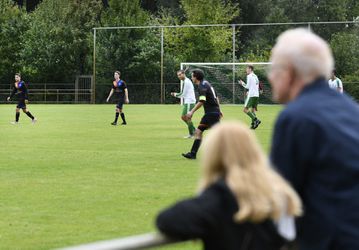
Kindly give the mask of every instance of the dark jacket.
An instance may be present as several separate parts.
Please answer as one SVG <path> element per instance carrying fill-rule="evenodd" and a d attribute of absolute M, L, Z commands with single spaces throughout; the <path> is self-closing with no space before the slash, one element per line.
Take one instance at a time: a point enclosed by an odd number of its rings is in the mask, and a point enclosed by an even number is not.
<path fill-rule="evenodd" d="M 302 199 L 304 206 L 304 215 L 298 222 L 298 234 L 300 249 L 305 250 L 359 250 L 359 106 L 347 96 L 330 89 L 325 79 L 318 79 L 317 81 L 306 87 L 296 99 L 287 105 L 286 109 L 279 116 L 275 128 L 271 155 L 272 163 L 286 179 L 290 181 Z"/>
<path fill-rule="evenodd" d="M 274 224 L 270 221 L 266 221 L 260 224 L 244 223 L 235 223 L 233 216 L 238 210 L 238 206 L 234 196 L 225 183 L 224 180 L 220 180 L 209 187 L 198 197 L 182 201 L 167 209 L 160 213 L 157 219 L 157 226 L 161 232 L 167 235 L 181 240 L 196 239 L 202 239 L 205 250 L 278 250 L 284 242 L 283 238 L 278 234 Z"/>

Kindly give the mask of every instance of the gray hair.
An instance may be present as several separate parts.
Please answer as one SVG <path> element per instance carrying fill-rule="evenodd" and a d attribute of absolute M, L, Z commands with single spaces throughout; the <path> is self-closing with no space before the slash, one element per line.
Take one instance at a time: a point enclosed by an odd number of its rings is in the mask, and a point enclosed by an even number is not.
<path fill-rule="evenodd" d="M 279 54 L 285 57 L 293 67 L 298 76 L 306 80 L 315 77 L 324 77 L 329 78 L 333 69 L 334 63 L 332 52 L 327 42 L 309 30 L 302 28 L 287 30 L 279 36 L 274 50 L 278 50 Z"/>

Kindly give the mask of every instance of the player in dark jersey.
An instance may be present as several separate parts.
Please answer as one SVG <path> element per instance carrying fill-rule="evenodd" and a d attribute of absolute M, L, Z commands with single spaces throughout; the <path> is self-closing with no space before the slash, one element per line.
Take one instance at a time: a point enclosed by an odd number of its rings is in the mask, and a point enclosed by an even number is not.
<path fill-rule="evenodd" d="M 185 154 L 182 154 L 183 157 L 190 159 L 196 159 L 197 152 L 200 146 L 202 139 L 202 135 L 204 131 L 210 128 L 221 120 L 222 115 L 219 104 L 219 100 L 214 89 L 208 81 L 204 80 L 204 75 L 203 71 L 199 69 L 192 70 L 192 82 L 198 85 L 199 98 L 198 102 L 192 110 L 187 114 L 188 118 L 192 118 L 193 114 L 200 108 L 203 106 L 205 113 L 200 122 L 200 123 L 195 132 L 195 140 L 191 149 L 191 151 Z"/>
<path fill-rule="evenodd" d="M 115 81 L 114 79 L 113 83 L 112 88 L 106 101 L 109 102 L 110 99 L 114 92 L 116 97 L 117 101 L 115 118 L 114 122 L 110 123 L 113 125 L 117 125 L 118 118 L 120 113 L 122 120 L 122 125 L 126 125 L 127 123 L 125 117 L 125 115 L 122 110 L 123 110 L 123 105 L 124 103 L 128 104 L 129 102 L 127 86 L 125 82 L 126 81 L 121 80 L 120 77 L 120 71 L 116 71 L 114 74 Z"/>
<path fill-rule="evenodd" d="M 37 120 L 30 112 L 27 108 L 26 105 L 28 102 L 28 90 L 26 85 L 24 81 L 21 80 L 21 75 L 18 73 L 15 74 L 15 82 L 13 87 L 12 92 L 8 98 L 7 97 L 7 101 L 9 101 L 16 95 L 18 98 L 18 103 L 16 108 L 16 112 L 15 121 L 11 123 L 14 124 L 18 124 L 19 119 L 20 115 L 20 110 L 21 108 L 25 114 L 32 119 L 32 123 L 35 123 Z"/>

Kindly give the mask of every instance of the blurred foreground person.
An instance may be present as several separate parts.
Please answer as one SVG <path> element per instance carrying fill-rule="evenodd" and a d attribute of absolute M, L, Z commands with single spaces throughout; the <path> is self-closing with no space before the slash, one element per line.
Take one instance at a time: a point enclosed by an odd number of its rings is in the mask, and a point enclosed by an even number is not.
<path fill-rule="evenodd" d="M 215 126 L 203 141 L 202 170 L 199 188 L 200 193 L 197 197 L 180 202 L 160 213 L 157 219 L 157 226 L 161 232 L 171 237 L 183 240 L 200 238 L 204 244 L 204 249 L 227 250 L 236 250 L 240 249 L 251 250 L 278 250 L 289 241 L 293 240 L 296 234 L 293 217 L 301 214 L 301 203 L 295 192 L 284 179 L 271 168 L 266 157 L 256 140 L 254 133 L 243 124 L 236 122 L 227 122 Z"/>
<path fill-rule="evenodd" d="M 274 133 L 271 156 L 272 163 L 292 185 L 301 197 L 304 208 L 304 216 L 298 220 L 298 241 L 300 250 L 359 250 L 359 106 L 347 96 L 331 90 L 328 86 L 327 80 L 330 76 L 334 63 L 331 51 L 327 43 L 317 35 L 305 29 L 295 29 L 287 31 L 280 35 L 271 55 L 272 67 L 269 73 L 274 98 L 278 103 L 288 104 L 277 120 Z"/>

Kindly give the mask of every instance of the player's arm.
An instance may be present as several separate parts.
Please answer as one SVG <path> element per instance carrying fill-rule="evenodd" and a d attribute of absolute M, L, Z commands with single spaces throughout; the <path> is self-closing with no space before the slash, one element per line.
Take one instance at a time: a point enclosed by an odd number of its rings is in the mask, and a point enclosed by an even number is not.
<path fill-rule="evenodd" d="M 218 95 L 216 98 L 220 111 L 220 113 L 221 119 L 223 116 L 223 114 L 220 108 L 220 101 Z"/>
<path fill-rule="evenodd" d="M 187 82 L 183 81 L 182 89 L 181 92 L 177 93 L 176 92 L 172 92 L 171 95 L 178 98 L 182 98 L 184 95 L 186 87 L 186 83 Z"/>
<path fill-rule="evenodd" d="M 248 85 L 241 79 L 238 81 L 244 88 L 248 89 Z"/>
<path fill-rule="evenodd" d="M 106 101 L 107 102 L 109 102 L 110 99 L 113 94 L 114 90 L 113 87 L 110 92 Z"/>
<path fill-rule="evenodd" d="M 204 102 L 200 101 L 195 105 L 195 106 L 187 115 L 190 119 L 196 111 L 200 108 L 202 107 Z"/>
<path fill-rule="evenodd" d="M 337 80 L 337 90 L 341 93 L 343 93 L 343 86 L 341 81 L 339 80 Z"/>
<path fill-rule="evenodd" d="M 129 103 L 128 92 L 127 86 L 124 91 L 125 91 L 125 103 L 129 104 L 127 103 Z"/>
<path fill-rule="evenodd" d="M 26 103 L 30 102 L 28 100 L 28 90 L 26 86 L 25 87 L 25 82 L 23 86 L 24 97 L 25 99 L 25 103 Z"/>
<path fill-rule="evenodd" d="M 189 112 L 188 112 L 187 116 L 188 118 L 192 118 L 193 114 L 199 109 L 201 108 L 206 100 L 206 96 L 204 95 L 200 95 L 199 98 L 199 102 L 197 102 L 197 103 L 193 109 Z"/>
<path fill-rule="evenodd" d="M 10 101 L 13 96 L 14 96 L 16 92 L 16 88 L 14 85 L 11 93 L 9 97 L 7 97 L 7 101 Z"/>

